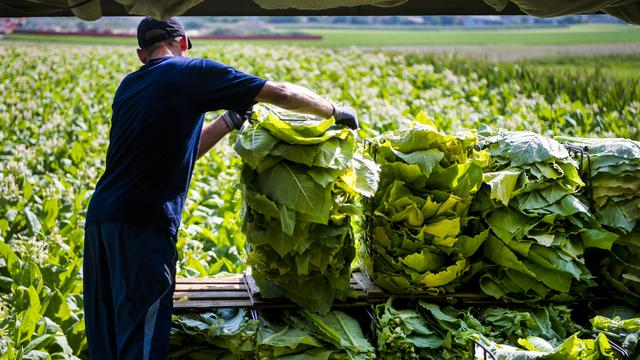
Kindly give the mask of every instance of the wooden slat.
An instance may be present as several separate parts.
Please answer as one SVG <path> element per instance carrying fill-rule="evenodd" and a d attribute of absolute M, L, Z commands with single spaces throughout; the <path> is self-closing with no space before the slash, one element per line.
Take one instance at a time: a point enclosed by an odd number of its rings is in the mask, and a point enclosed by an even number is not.
<path fill-rule="evenodd" d="M 246 284 L 183 284 L 177 283 L 175 291 L 205 291 L 212 290 L 210 291 L 221 290 L 246 290 Z"/>
<path fill-rule="evenodd" d="M 173 306 L 174 310 L 182 311 L 189 310 L 199 311 L 208 310 L 219 308 L 245 308 L 253 306 L 251 300 L 221 300 L 217 301 L 205 300 L 200 301 L 194 301 L 174 302 Z"/>
<path fill-rule="evenodd" d="M 177 300 L 184 298 L 188 298 L 190 300 L 201 300 L 234 299 L 243 299 L 250 300 L 250 294 L 246 291 L 210 291 L 202 292 L 198 291 L 196 292 L 190 291 L 188 292 L 175 292 L 173 298 Z"/>
<path fill-rule="evenodd" d="M 243 284 L 244 282 L 242 274 L 238 274 L 237 276 L 224 278 L 177 278 L 176 281 L 177 284 L 213 284 L 211 283 L 220 284 L 225 284 L 229 283 L 234 284 Z"/>

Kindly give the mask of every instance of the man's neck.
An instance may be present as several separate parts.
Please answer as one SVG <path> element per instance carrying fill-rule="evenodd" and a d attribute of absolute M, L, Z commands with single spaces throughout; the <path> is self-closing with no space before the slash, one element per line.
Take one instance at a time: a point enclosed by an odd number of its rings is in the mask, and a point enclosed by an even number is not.
<path fill-rule="evenodd" d="M 175 54 L 169 49 L 165 47 L 162 48 L 160 48 L 153 52 L 153 53 L 150 57 L 149 55 L 149 60 L 170 56 L 178 56 Z"/>

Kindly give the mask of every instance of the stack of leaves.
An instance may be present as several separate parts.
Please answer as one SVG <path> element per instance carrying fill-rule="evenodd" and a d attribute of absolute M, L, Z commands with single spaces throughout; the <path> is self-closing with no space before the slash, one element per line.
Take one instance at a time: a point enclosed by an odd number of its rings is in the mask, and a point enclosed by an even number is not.
<path fill-rule="evenodd" d="M 480 278 L 480 286 L 483 292 L 500 299 L 522 301 L 546 299 L 556 301 L 570 301 L 572 294 L 579 293 L 592 284 L 591 276 L 584 263 L 584 247 L 609 248 L 614 238 L 606 231 L 594 228 L 592 215 L 587 202 L 576 193 L 584 184 L 578 173 L 578 165 L 563 146 L 554 140 L 529 132 L 494 131 L 485 127 L 480 133 L 482 147 L 487 148 L 491 154 L 491 164 L 484 176 L 484 184 L 478 195 L 472 210 L 479 212 L 492 231 L 484 245 L 483 256 L 495 265 L 484 268 L 484 273 Z"/>
<path fill-rule="evenodd" d="M 499 360 L 560 359 L 603 359 L 615 360 L 614 351 L 609 343 L 608 339 L 604 334 L 598 335 L 595 339 L 589 338 L 589 334 L 581 327 L 572 321 L 570 310 L 564 306 L 551 305 L 511 309 L 492 307 L 480 310 L 478 314 L 486 330 L 480 342 Z M 476 354 L 481 354 L 485 351 L 476 345 L 475 350 Z"/>
<path fill-rule="evenodd" d="M 597 335 L 594 339 L 586 338 L 581 338 L 577 332 L 563 341 L 555 347 L 551 342 L 539 337 L 530 337 L 526 339 L 520 339 L 518 342 L 519 347 L 505 344 L 499 344 L 486 339 L 483 343 L 485 347 L 489 350 L 496 360 L 554 360 L 558 359 L 585 360 L 615 360 L 619 359 L 616 352 L 612 347 L 606 335 L 602 334 Z M 476 353 L 483 351 L 476 347 Z"/>
<path fill-rule="evenodd" d="M 436 294 L 451 291 L 464 282 L 466 277 L 481 268 L 481 263 L 474 264 L 472 258 L 489 233 L 481 227 L 479 220 L 468 215 L 473 196 L 482 184 L 482 169 L 488 162 L 488 152 L 472 150 L 478 139 L 474 131 L 451 135 L 440 132 L 422 112 L 408 129 L 387 133 L 375 139 L 372 150 L 381 166 L 380 185 L 374 199 L 371 235 L 367 242 L 365 265 L 375 284 L 394 294 L 417 293 Z"/>
<path fill-rule="evenodd" d="M 243 231 L 246 235 L 251 251 L 248 256 L 248 263 L 253 269 L 253 276 L 261 291 L 262 297 L 271 298 L 285 296 L 306 309 L 327 313 L 335 298 L 342 299 L 351 294 L 350 284 L 351 264 L 355 256 L 355 243 L 350 224 L 352 216 L 359 215 L 358 195 L 372 196 L 377 187 L 378 179 L 377 164 L 356 152 L 357 146 L 353 131 L 335 123 L 334 119 L 319 120 L 307 118 L 291 118 L 291 114 L 278 115 L 275 111 L 263 107 L 256 110 L 252 121 L 242 129 L 236 140 L 235 149 L 243 160 L 241 180 L 245 203 Z"/>
<path fill-rule="evenodd" d="M 576 333 L 584 330 L 571 319 L 571 312 L 568 307 L 561 305 L 550 305 L 544 306 L 509 308 L 491 307 L 481 310 L 481 317 L 483 322 L 487 327 L 487 336 L 495 341 L 513 344 L 517 344 L 519 339 L 534 337 L 539 337 L 544 339 L 554 345 L 559 345 L 561 341 Z"/>
<path fill-rule="evenodd" d="M 174 315 L 173 319 L 170 342 L 169 359 L 254 359 L 253 355 L 257 337 L 258 321 L 249 319 L 245 309 L 221 309 L 211 313 Z"/>
<path fill-rule="evenodd" d="M 471 348 L 474 340 L 479 340 L 484 330 L 480 322 L 469 313 L 464 314 L 450 307 L 441 308 L 437 305 L 419 301 L 418 306 L 401 309 L 394 308 L 392 298 L 385 303 L 376 307 L 378 350 L 381 359 L 471 359 Z"/>
<path fill-rule="evenodd" d="M 607 229 L 612 231 L 619 236 L 611 248 L 611 252 L 602 253 L 602 258 L 597 270 L 610 286 L 640 301 L 640 266 L 638 262 L 640 255 L 640 142 L 624 139 L 602 139 L 560 138 L 572 146 L 581 148 L 588 153 L 588 157 L 582 156 L 583 167 L 586 177 L 591 177 L 591 198 L 595 211 L 597 222 Z"/>
<path fill-rule="evenodd" d="M 336 359 L 362 360 L 375 359 L 375 350 L 365 337 L 357 320 L 342 312 L 334 311 L 321 315 L 304 310 L 298 311 L 279 311 L 268 314 L 258 320 L 250 319 L 244 309 L 220 309 L 213 313 L 189 314 L 174 316 L 170 346 L 169 359 L 244 359 L 248 360 L 285 359 Z"/>
<path fill-rule="evenodd" d="M 276 318 L 271 321 L 261 319 L 258 340 L 258 347 L 255 358 L 262 360 L 273 359 L 336 359 L 363 360 L 376 358 L 374 348 L 365 337 L 357 320 L 340 311 L 332 311 L 323 316 L 306 310 L 295 312 L 276 313 Z"/>
<path fill-rule="evenodd" d="M 419 301 L 417 305 L 400 311 L 394 307 L 391 299 L 385 304 L 376 306 L 378 325 L 378 350 L 381 359 L 450 359 L 463 360 L 490 357 L 479 345 L 483 345 L 498 360 L 561 359 L 615 359 L 614 352 L 605 334 L 598 334 L 595 339 L 586 339 L 579 336 L 583 329 L 571 321 L 569 310 L 565 307 L 559 306 L 536 307 L 531 309 L 525 308 L 516 310 L 492 307 L 483 309 L 444 307 Z"/>

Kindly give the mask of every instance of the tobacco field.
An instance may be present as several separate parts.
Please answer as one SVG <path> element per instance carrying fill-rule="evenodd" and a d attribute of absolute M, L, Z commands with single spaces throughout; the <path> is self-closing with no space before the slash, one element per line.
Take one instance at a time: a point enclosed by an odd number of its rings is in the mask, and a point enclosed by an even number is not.
<path fill-rule="evenodd" d="M 347 236 L 349 247 L 358 250 L 354 263 L 374 272 L 376 284 L 390 292 L 442 294 L 471 287 L 502 301 L 518 302 L 518 310 L 502 305 L 475 310 L 421 302 L 401 306 L 390 301 L 375 308 L 377 342 L 371 341 L 355 319 L 342 312 L 290 311 L 251 321 L 244 312 L 176 316 L 172 341 L 172 358 L 346 359 L 401 358 L 430 359 L 471 359 L 472 341 L 480 342 L 505 359 L 616 359 L 607 337 L 633 353 L 640 335 L 640 315 L 637 307 L 610 308 L 580 324 L 571 322 L 569 309 L 562 305 L 545 305 L 526 310 L 528 300 L 568 303 L 578 294 L 605 286 L 640 304 L 640 222 L 640 149 L 639 142 L 584 140 L 589 137 L 640 140 L 640 81 L 611 79 L 600 74 L 568 73 L 450 57 L 365 51 L 250 45 L 200 48 L 190 55 L 210 58 L 267 79 L 304 85 L 338 104 L 355 108 L 360 116 L 361 129 L 343 137 L 359 149 L 356 163 L 368 164 L 375 158 L 381 164 L 380 185 L 373 189 L 330 190 L 347 196 L 343 204 L 332 203 L 329 189 L 326 213 L 331 207 L 358 218 L 356 197 L 366 193 L 376 210 L 371 231 L 376 239 L 364 246 L 364 228 L 342 224 L 336 237 Z M 33 45 L 13 43 L 0 46 L 0 359 L 86 359 L 81 276 L 85 210 L 106 160 L 112 97 L 121 79 L 140 66 L 132 48 L 101 46 Z M 237 153 L 243 134 L 236 134 L 223 140 L 197 163 L 178 235 L 178 277 L 203 277 L 242 272 L 247 266 L 241 182 L 262 182 L 255 174 L 240 180 L 245 158 Z M 299 215 L 280 231 L 291 237 L 297 224 L 317 224 Z M 589 165 L 562 146 L 589 147 Z M 285 254 L 293 249 L 263 248 L 260 254 Z M 267 216 L 253 211 L 250 228 Z M 377 156 L 364 146 L 366 138 L 376 143 Z M 366 245 L 381 261 L 363 256 Z M 590 264 L 584 258 L 591 248 L 597 261 Z M 248 258 L 267 272 L 264 259 Z M 301 164 L 270 148 L 271 153 Z M 299 208 L 310 218 L 314 209 Z M 452 164 L 459 170 L 455 175 L 447 172 Z"/>

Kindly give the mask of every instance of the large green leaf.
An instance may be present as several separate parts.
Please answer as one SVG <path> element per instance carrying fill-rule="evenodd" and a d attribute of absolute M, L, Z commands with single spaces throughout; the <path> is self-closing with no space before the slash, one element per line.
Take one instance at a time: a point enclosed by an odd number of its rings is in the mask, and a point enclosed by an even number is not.
<path fill-rule="evenodd" d="M 284 120 L 269 110 L 269 112 L 266 119 L 262 120 L 262 125 L 270 131 L 276 136 L 303 138 L 317 137 L 324 135 L 331 126 L 335 124 L 334 118 L 322 119 L 318 120 L 314 119 L 298 119 Z M 286 138 L 281 139 L 287 141 L 290 143 L 295 143 Z"/>
<path fill-rule="evenodd" d="M 420 253 L 415 253 L 407 256 L 401 259 L 402 263 L 414 270 L 420 273 L 424 273 L 426 272 L 435 270 L 441 267 L 444 263 L 443 256 L 432 252 L 427 249 L 423 249 Z"/>
<path fill-rule="evenodd" d="M 395 149 L 403 153 L 410 153 L 416 151 L 430 149 L 436 141 L 445 142 L 451 138 L 445 137 L 433 126 L 421 124 L 415 124 L 415 126 L 409 129 L 398 131 L 399 132 L 389 134 L 383 137 Z"/>
<path fill-rule="evenodd" d="M 269 131 L 275 137 L 290 144 L 299 144 L 303 145 L 320 144 L 334 138 L 345 139 L 349 136 L 350 132 L 349 128 L 338 126 L 332 126 L 335 122 L 333 118 L 318 121 L 314 120 L 302 121 L 287 121 L 281 120 L 272 113 L 269 113 L 266 119 L 259 124 Z"/>
<path fill-rule="evenodd" d="M 292 145 L 285 143 L 280 142 L 276 145 L 274 149 L 269 154 L 273 156 L 278 156 L 290 161 L 303 164 L 309 166 L 313 166 L 314 160 L 318 154 L 319 145 Z"/>
<path fill-rule="evenodd" d="M 234 149 L 241 156 L 242 160 L 253 168 L 257 168 L 260 163 L 274 148 L 278 143 L 278 139 L 271 135 L 268 131 L 261 127 L 254 126 L 246 128 L 237 138 Z"/>
<path fill-rule="evenodd" d="M 484 246 L 484 256 L 495 263 L 504 267 L 519 271 L 529 276 L 534 276 L 533 272 L 528 269 L 526 265 L 521 262 L 516 254 L 512 251 L 499 239 L 490 235 L 487 239 Z"/>
<path fill-rule="evenodd" d="M 340 170 L 345 170 L 350 167 L 350 162 L 354 155 L 356 148 L 355 142 L 338 139 L 331 139 L 320 144 L 319 144 L 313 164 L 315 166 Z"/>
<path fill-rule="evenodd" d="M 468 268 L 467 261 L 463 259 L 459 259 L 453 264 L 446 267 L 442 270 L 438 272 L 428 272 L 421 276 L 419 282 L 427 287 L 431 288 L 435 288 L 440 287 L 446 285 L 459 278 Z"/>
<path fill-rule="evenodd" d="M 609 204 L 602 208 L 596 210 L 598 217 L 602 224 L 609 227 L 626 231 L 627 233 L 632 231 L 634 229 L 637 222 L 637 218 L 630 217 L 630 213 L 626 211 L 625 206 L 619 203 L 617 204 Z"/>
<path fill-rule="evenodd" d="M 489 213 L 486 220 L 493 231 L 499 238 L 506 242 L 512 239 L 518 239 L 524 236 L 532 226 L 532 220 L 520 213 L 507 208 L 500 208 Z"/>
<path fill-rule="evenodd" d="M 38 322 L 40 318 L 41 303 L 36 289 L 32 285 L 28 289 L 24 289 L 28 298 L 27 306 L 25 310 L 21 312 L 18 316 L 20 320 L 16 335 L 17 339 L 17 344 L 25 344 L 32 339 Z"/>
<path fill-rule="evenodd" d="M 444 157 L 444 153 L 437 149 L 430 149 L 426 150 L 421 150 L 412 152 L 407 154 L 399 151 L 394 150 L 394 154 L 407 163 L 411 165 L 415 165 L 419 167 L 423 175 L 428 177 L 432 173 L 434 169 Z"/>
<path fill-rule="evenodd" d="M 47 229 L 52 229 L 55 224 L 59 211 L 59 204 L 57 199 L 48 199 L 44 201 L 43 208 L 44 224 Z"/>
<path fill-rule="evenodd" d="M 9 273 L 12 277 L 17 278 L 19 275 L 21 264 L 20 260 L 13 250 L 4 241 L 0 241 L 0 258 L 4 259 L 7 269 Z"/>
<path fill-rule="evenodd" d="M 570 162 L 572 161 L 568 152 L 559 142 L 535 133 L 522 131 L 520 132 L 509 132 L 505 131 L 497 136 L 497 140 L 502 141 L 499 145 L 499 152 L 492 149 L 491 152 L 510 158 L 512 166 L 516 167 L 529 164 L 540 163 L 555 159 L 565 159 Z M 508 151 L 502 150 L 508 147 Z"/>
<path fill-rule="evenodd" d="M 491 189 L 491 199 L 499 201 L 506 206 L 508 205 L 511 198 L 511 195 L 516 185 L 517 180 L 521 173 L 521 171 L 515 170 L 507 170 L 505 171 L 483 173 L 483 180 Z"/>
<path fill-rule="evenodd" d="M 426 179 L 417 165 L 411 165 L 398 162 L 381 164 L 381 175 L 383 184 L 385 184 L 389 181 L 397 180 L 412 184 L 419 187 L 423 186 Z"/>
<path fill-rule="evenodd" d="M 245 198 L 248 203 L 250 208 L 268 217 L 275 218 L 279 218 L 280 215 L 278 207 L 275 203 L 262 194 L 257 193 L 253 191 L 249 190 L 247 186 L 243 187 L 243 191 Z"/>
<path fill-rule="evenodd" d="M 430 234 L 438 238 L 443 239 L 447 237 L 457 236 L 460 232 L 460 218 L 455 218 L 450 220 L 448 219 L 443 219 L 437 222 L 425 225 L 424 228 L 425 233 Z"/>
<path fill-rule="evenodd" d="M 301 169 L 285 163 L 280 163 L 259 176 L 256 182 L 256 187 L 259 192 L 279 203 L 286 206 L 295 211 L 314 216 L 320 223 L 327 223 L 331 206 L 331 189 L 322 187 Z"/>
<path fill-rule="evenodd" d="M 286 206 L 282 205 L 278 208 L 280 215 L 280 221 L 282 225 L 282 230 L 285 234 L 289 235 L 293 235 L 296 223 L 296 215 L 295 211 L 291 210 Z"/>
<path fill-rule="evenodd" d="M 374 161 L 359 154 L 355 154 L 352 159 L 351 163 L 351 167 L 341 178 L 353 191 L 367 197 L 372 197 L 378 189 L 380 168 Z"/>
<path fill-rule="evenodd" d="M 358 352 L 368 352 L 373 351 L 373 347 L 366 339 L 358 322 L 353 318 L 340 311 L 333 311 L 324 316 L 320 316 L 312 312 L 304 310 L 303 313 L 314 322 L 320 332 L 321 332 L 335 345 L 339 348 L 343 348 L 355 350 Z"/>

